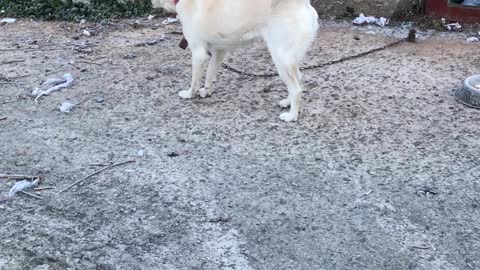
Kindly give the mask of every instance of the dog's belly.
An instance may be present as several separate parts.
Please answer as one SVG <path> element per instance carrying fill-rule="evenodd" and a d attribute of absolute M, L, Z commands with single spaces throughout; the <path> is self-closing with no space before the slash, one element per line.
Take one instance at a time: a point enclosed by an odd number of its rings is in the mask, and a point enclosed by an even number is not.
<path fill-rule="evenodd" d="M 261 35 L 259 31 L 250 31 L 239 34 L 237 33 L 231 33 L 227 34 L 223 33 L 217 33 L 206 37 L 206 41 L 211 48 L 224 48 L 239 47 L 248 45 L 252 43 L 261 39 Z"/>

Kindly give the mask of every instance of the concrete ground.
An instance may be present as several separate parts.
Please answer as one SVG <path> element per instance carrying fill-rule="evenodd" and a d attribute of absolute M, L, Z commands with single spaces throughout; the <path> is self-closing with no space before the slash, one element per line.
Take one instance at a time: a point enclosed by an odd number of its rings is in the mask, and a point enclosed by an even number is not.
<path fill-rule="evenodd" d="M 123 21 L 107 26 L 20 20 L 15 24 L 0 26 L 0 173 L 41 175 L 44 179 L 39 187 L 56 186 L 56 190 L 37 191 L 38 199 L 22 194 L 0 204 L 0 269 L 333 269 L 480 269 L 480 158 L 480 111 L 465 107 L 453 100 L 452 91 L 466 76 L 480 72 L 480 43 L 466 44 L 464 34 L 424 32 L 419 43 L 402 45 L 355 60 L 303 73 L 305 90 L 300 120 L 296 123 L 282 123 L 278 117 L 283 110 L 276 105 L 287 93 L 280 79 L 249 79 L 222 70 L 215 94 L 207 99 L 181 100 L 176 93 L 188 88 L 190 80 L 190 53 L 176 48 L 180 37 L 170 32 L 180 30 L 179 25 L 159 26 L 160 20 L 134 22 Z M 405 35 L 406 31 L 399 28 L 352 27 L 347 23 L 324 21 L 314 46 L 305 60 L 305 64 L 319 63 L 378 47 Z M 238 51 L 227 59 L 229 64 L 242 69 L 261 73 L 273 68 L 263 44 Z M 41 98 L 36 104 L 28 94 L 46 78 L 61 76 L 70 71 L 76 79 L 74 86 Z M 101 168 L 97 163 L 110 164 L 131 159 L 136 162 L 108 169 L 59 194 L 59 190 Z M 82 102 L 69 113 L 61 113 L 57 108 L 66 100 L 73 103 Z M 14 180 L 0 180 L 1 198 L 5 198 Z M 153 39 L 154 45 L 134 46 Z M 94 36 L 82 36 L 85 26 Z"/>

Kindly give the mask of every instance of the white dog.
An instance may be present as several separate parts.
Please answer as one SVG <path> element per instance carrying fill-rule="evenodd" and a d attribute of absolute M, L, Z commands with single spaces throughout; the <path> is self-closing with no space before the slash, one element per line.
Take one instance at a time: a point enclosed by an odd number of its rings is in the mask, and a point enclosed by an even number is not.
<path fill-rule="evenodd" d="M 245 45 L 258 38 L 263 38 L 267 45 L 278 72 L 288 89 L 288 98 L 279 102 L 282 107 L 290 107 L 290 112 L 283 113 L 279 116 L 284 122 L 297 121 L 299 111 L 302 91 L 300 84 L 301 76 L 299 68 L 299 63 L 315 38 L 318 27 L 318 14 L 311 5 L 309 0 L 174 0 L 177 4 L 176 9 L 183 27 L 183 33 L 190 47 L 192 54 L 192 84 L 189 90 L 180 92 L 179 96 L 186 99 L 192 98 L 199 94 L 202 98 L 212 94 L 214 81 L 227 52 L 238 45 Z M 208 57 L 207 51 L 212 51 L 213 55 L 207 70 L 205 86 L 201 89 L 201 80 L 204 70 L 204 64 Z"/>

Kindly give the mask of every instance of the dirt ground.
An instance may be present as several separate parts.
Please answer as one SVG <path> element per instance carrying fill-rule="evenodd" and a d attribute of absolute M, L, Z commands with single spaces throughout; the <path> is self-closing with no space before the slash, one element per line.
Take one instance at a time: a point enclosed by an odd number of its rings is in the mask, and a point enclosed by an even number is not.
<path fill-rule="evenodd" d="M 54 186 L 58 189 L 35 192 L 42 200 L 21 194 L 0 204 L 0 269 L 279 269 L 480 269 L 480 151 L 480 111 L 465 107 L 453 100 L 452 91 L 467 76 L 480 72 L 480 43 L 466 44 L 465 35 L 425 31 L 417 44 L 406 44 L 359 59 L 303 73 L 305 90 L 300 118 L 296 123 L 282 123 L 278 116 L 283 110 L 276 104 L 288 93 L 279 79 L 250 79 L 222 70 L 214 95 L 207 99 L 181 100 L 176 92 L 188 89 L 190 81 L 190 53 L 176 47 L 180 37 L 171 31 L 181 31 L 178 25 L 162 26 L 161 20 L 123 21 L 110 25 L 22 21 L 0 28 L 0 173 L 38 175 L 44 177 L 40 187 Z M 304 64 L 328 61 L 383 45 L 406 34 L 402 28 L 352 27 L 347 23 L 323 21 L 319 36 Z M 260 73 L 272 70 L 271 61 L 262 43 L 249 48 L 241 49 L 229 57 L 228 63 L 239 68 Z M 76 78 L 73 87 L 40 98 L 37 104 L 29 94 L 46 78 L 62 76 L 68 71 Z M 108 169 L 59 194 L 59 190 L 103 167 L 94 165 L 122 162 L 131 159 L 136 162 Z M 66 100 L 79 104 L 71 113 L 61 113 L 57 108 Z M 0 180 L 0 198 L 5 198 L 14 181 Z M 94 34 L 90 38 L 81 34 L 85 27 Z"/>

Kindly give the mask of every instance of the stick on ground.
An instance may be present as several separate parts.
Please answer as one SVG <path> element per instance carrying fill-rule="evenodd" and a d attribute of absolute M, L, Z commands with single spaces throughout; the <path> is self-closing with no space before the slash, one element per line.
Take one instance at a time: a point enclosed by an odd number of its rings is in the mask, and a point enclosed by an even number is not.
<path fill-rule="evenodd" d="M 1 101 L 0 104 L 1 105 L 12 103 L 17 102 L 25 99 L 23 98 L 19 98 L 14 100 Z M 0 79 L 1 81 L 1 77 Z M 9 83 L 8 81 L 7 83 Z"/>
<path fill-rule="evenodd" d="M 16 63 L 25 62 L 25 60 L 21 59 L 17 60 L 13 60 L 1 62 L 0 65 L 4 65 Z"/>
<path fill-rule="evenodd" d="M 432 247 L 426 246 L 412 246 L 412 248 L 426 250 L 431 248 Z"/>
<path fill-rule="evenodd" d="M 62 193 L 72 187 L 82 182 L 88 178 L 97 174 L 105 170 L 122 165 L 135 162 L 135 160 L 130 160 L 115 164 L 114 164 L 110 166 L 103 168 L 81 179 L 77 181 L 70 185 L 58 192 L 58 194 Z"/>
<path fill-rule="evenodd" d="M 25 191 L 19 191 L 22 193 L 29 196 L 39 199 L 43 199 L 42 197 Z"/>
<path fill-rule="evenodd" d="M 37 179 L 41 179 L 41 177 L 40 176 L 28 175 L 16 175 L 0 174 L 0 180 L 25 180 L 29 179 L 32 180 Z"/>
<path fill-rule="evenodd" d="M 40 191 L 47 190 L 56 189 L 56 187 L 51 186 L 49 187 L 42 187 L 32 189 L 35 191 Z"/>
<path fill-rule="evenodd" d="M 77 63 L 91 64 L 95 65 L 102 66 L 102 64 L 90 61 L 82 60 L 81 61 L 77 61 Z"/>

